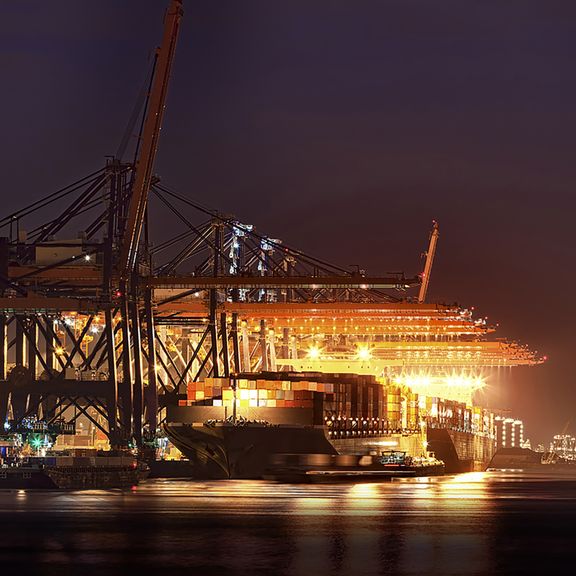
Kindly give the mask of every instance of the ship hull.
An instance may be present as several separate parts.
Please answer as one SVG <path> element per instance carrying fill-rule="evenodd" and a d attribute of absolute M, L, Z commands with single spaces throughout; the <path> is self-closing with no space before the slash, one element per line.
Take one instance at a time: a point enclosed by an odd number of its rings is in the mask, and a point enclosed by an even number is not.
<path fill-rule="evenodd" d="M 337 454 L 336 448 L 326 439 L 323 427 L 275 426 L 260 426 L 254 425 L 244 426 L 222 425 L 213 426 L 182 424 L 165 424 L 165 429 L 172 443 L 190 460 L 194 467 L 194 477 L 200 479 L 257 479 L 262 478 L 273 454 Z"/>
<path fill-rule="evenodd" d="M 495 452 L 495 440 L 489 437 L 467 432 L 445 428 L 427 428 L 427 434 L 428 450 L 432 451 L 440 460 L 444 461 L 447 474 L 486 470 Z"/>
<path fill-rule="evenodd" d="M 0 489 L 61 489 L 74 490 L 128 488 L 136 485 L 149 475 L 150 469 L 147 464 L 130 458 L 114 457 L 79 458 L 71 457 L 31 457 L 30 462 L 0 469 Z"/>
<path fill-rule="evenodd" d="M 502 448 L 497 450 L 490 462 L 488 468 L 491 470 L 515 470 L 538 469 L 543 466 L 542 461 L 543 454 L 535 452 L 529 449 L 517 448 Z"/>
<path fill-rule="evenodd" d="M 509 474 L 519 474 L 525 476 L 537 477 L 542 476 L 549 478 L 576 479 L 576 462 L 559 459 L 551 460 L 549 454 L 545 455 L 528 449 L 518 448 L 502 448 L 497 451 L 488 466 L 488 471 L 502 472 Z"/>
<path fill-rule="evenodd" d="M 235 426 L 231 425 L 211 426 L 174 423 L 164 425 L 171 442 L 191 461 L 193 471 L 192 476 L 198 479 L 222 479 L 229 478 L 258 479 L 263 477 L 268 465 L 275 454 L 358 454 L 380 449 L 381 446 L 393 446 L 415 456 L 421 454 L 422 439 L 420 435 L 381 434 L 366 438 L 329 440 L 323 426 Z M 427 435 L 428 449 L 445 463 L 445 474 L 485 470 L 494 453 L 494 440 L 479 435 L 446 429 L 429 429 Z"/>
<path fill-rule="evenodd" d="M 47 475 L 43 469 L 36 467 L 27 467 L 24 466 L 20 467 L 0 468 L 0 490 L 7 489 L 32 489 L 49 490 L 59 488 L 52 479 Z"/>
<path fill-rule="evenodd" d="M 94 467 L 81 469 L 69 468 L 45 468 L 45 473 L 58 489 L 76 490 L 97 489 L 130 488 L 136 485 L 147 476 L 147 471 L 141 469 L 137 467 L 116 468 Z"/>
<path fill-rule="evenodd" d="M 393 448 L 414 455 L 422 455 L 422 436 L 418 434 L 407 435 L 398 433 L 376 434 L 371 436 L 329 439 L 327 427 L 322 426 L 278 424 L 274 425 L 221 423 L 210 425 L 198 423 L 178 423 L 165 423 L 164 428 L 170 440 L 183 454 L 190 461 L 193 472 L 190 476 L 197 479 L 260 479 L 268 475 L 269 466 L 277 454 L 304 455 L 348 455 L 378 453 L 385 448 Z"/>

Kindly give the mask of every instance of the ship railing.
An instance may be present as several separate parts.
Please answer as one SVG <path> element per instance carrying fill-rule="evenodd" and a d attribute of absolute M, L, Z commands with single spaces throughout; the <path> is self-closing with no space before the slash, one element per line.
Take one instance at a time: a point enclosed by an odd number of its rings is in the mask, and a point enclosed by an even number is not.
<path fill-rule="evenodd" d="M 435 420 L 431 419 L 427 421 L 427 427 L 433 429 L 447 429 L 455 431 L 464 432 L 470 433 L 478 436 L 482 436 L 492 438 L 493 436 L 493 432 L 489 430 L 480 430 L 471 426 L 458 425 L 454 423 L 441 420 Z"/>
<path fill-rule="evenodd" d="M 340 429 L 329 429 L 328 433 L 330 437 L 334 439 L 355 438 L 363 438 L 380 435 L 393 434 L 408 436 L 420 434 L 421 430 L 418 428 L 380 428 L 382 429 L 362 430 Z"/>

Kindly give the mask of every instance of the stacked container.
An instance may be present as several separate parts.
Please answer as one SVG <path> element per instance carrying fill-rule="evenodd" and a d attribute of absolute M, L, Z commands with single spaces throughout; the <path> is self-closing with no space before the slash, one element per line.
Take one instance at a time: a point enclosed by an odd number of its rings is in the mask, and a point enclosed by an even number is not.
<path fill-rule="evenodd" d="M 187 400 L 180 400 L 179 405 L 204 405 L 232 407 L 235 396 L 239 408 L 257 407 L 286 407 L 313 408 L 314 392 L 320 392 L 325 394 L 334 395 L 334 384 L 328 383 L 305 381 L 271 380 L 259 379 L 255 380 L 241 379 L 236 380 L 236 394 L 232 386 L 232 381 L 224 378 L 208 378 L 201 382 L 192 382 L 187 385 Z"/>

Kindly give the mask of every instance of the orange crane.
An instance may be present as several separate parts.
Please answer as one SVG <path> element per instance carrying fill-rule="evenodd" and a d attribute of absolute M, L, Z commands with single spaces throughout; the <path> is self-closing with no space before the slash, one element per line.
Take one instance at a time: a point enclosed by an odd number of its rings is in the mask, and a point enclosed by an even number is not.
<path fill-rule="evenodd" d="M 130 274 L 135 268 L 140 240 L 156 154 L 170 76 L 180 24 L 183 14 L 182 0 L 171 0 L 165 19 L 163 37 L 161 45 L 157 51 L 154 76 L 148 102 L 133 180 L 132 192 L 128 212 L 127 222 L 122 241 L 119 265 L 119 273 L 122 280 L 127 280 Z"/>
<path fill-rule="evenodd" d="M 126 224 L 121 236 L 119 260 L 116 267 L 120 282 L 122 325 L 124 342 L 131 342 L 132 346 L 125 344 L 123 348 L 123 376 L 122 385 L 124 392 L 122 396 L 124 425 L 126 430 L 132 430 L 137 445 L 141 447 L 143 438 L 144 394 L 144 387 L 140 317 L 136 283 L 132 278 L 137 265 L 141 235 L 146 215 L 146 209 L 165 105 L 169 81 L 181 20 L 183 15 L 182 0 L 171 0 L 165 17 L 162 42 L 156 54 L 153 78 L 145 112 L 141 136 L 136 157 Z M 154 334 L 151 303 L 151 291 L 147 289 L 147 301 L 146 306 L 148 339 L 153 342 Z M 153 415 L 149 422 L 154 431 L 156 427 L 157 399 L 155 395 L 151 411 Z M 155 373 L 152 369 L 148 384 L 156 391 Z M 154 366 L 155 362 L 154 347 L 150 349 L 149 360 Z M 126 289 L 128 285 L 132 294 L 129 300 Z M 112 343 L 112 335 L 108 340 Z"/>
<path fill-rule="evenodd" d="M 433 220 L 433 228 L 430 237 L 430 241 L 428 250 L 426 253 L 426 261 L 424 270 L 422 274 L 422 282 L 420 288 L 418 299 L 419 304 L 425 301 L 430 278 L 434 257 L 439 234 L 439 227 L 437 222 Z"/>

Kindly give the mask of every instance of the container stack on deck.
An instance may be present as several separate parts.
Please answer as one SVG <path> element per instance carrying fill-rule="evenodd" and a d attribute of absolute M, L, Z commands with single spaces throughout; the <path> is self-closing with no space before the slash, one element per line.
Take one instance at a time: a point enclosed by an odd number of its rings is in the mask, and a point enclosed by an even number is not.
<path fill-rule="evenodd" d="M 427 423 L 430 428 L 444 428 L 458 431 L 467 432 L 483 435 L 492 435 L 494 431 L 494 414 L 488 410 L 477 406 L 467 406 L 465 403 L 433 397 L 427 397 L 425 400 L 425 412 L 427 415 Z"/>
<path fill-rule="evenodd" d="M 250 415 L 258 414 L 253 409 L 266 408 L 299 408 L 314 409 L 314 422 L 323 421 L 333 439 L 388 433 L 421 433 L 423 421 L 429 428 L 442 428 L 488 436 L 493 434 L 495 416 L 486 409 L 468 406 L 464 403 L 440 398 L 419 395 L 406 386 L 394 384 L 388 379 L 379 380 L 369 375 L 324 375 L 317 382 L 311 374 L 308 380 L 298 380 L 263 378 L 259 379 L 240 378 L 235 380 L 236 391 L 230 378 L 208 378 L 201 382 L 190 382 L 187 387 L 187 399 L 178 401 L 180 406 L 190 406 L 225 407 L 231 415 L 235 396 L 238 415 L 242 415 L 243 409 L 251 409 Z"/>
<path fill-rule="evenodd" d="M 322 393 L 328 396 L 333 394 L 334 384 L 310 381 L 269 380 L 261 379 L 255 380 L 240 379 L 236 381 L 236 390 L 237 408 L 254 408 L 258 407 L 279 408 L 313 408 L 314 393 Z M 200 405 L 232 408 L 234 400 L 234 391 L 231 380 L 224 378 L 208 378 L 202 382 L 190 382 L 187 387 L 187 400 L 180 400 L 179 405 L 184 406 L 196 406 Z"/>
<path fill-rule="evenodd" d="M 406 387 L 393 384 L 388 380 L 378 381 L 375 377 L 366 375 L 332 375 L 331 381 L 327 381 L 330 377 L 323 375 L 322 380 L 252 379 L 239 378 L 235 381 L 236 391 L 232 380 L 225 378 L 208 378 L 201 382 L 190 382 L 187 387 L 187 400 L 179 400 L 179 405 L 193 407 L 206 406 L 228 408 L 230 414 L 236 397 L 236 407 L 240 416 L 243 409 L 266 408 L 306 408 L 316 410 L 320 406 L 322 411 L 321 418 L 329 428 L 332 436 L 338 438 L 353 435 L 365 435 L 390 432 L 419 432 L 421 416 L 418 395 Z"/>

